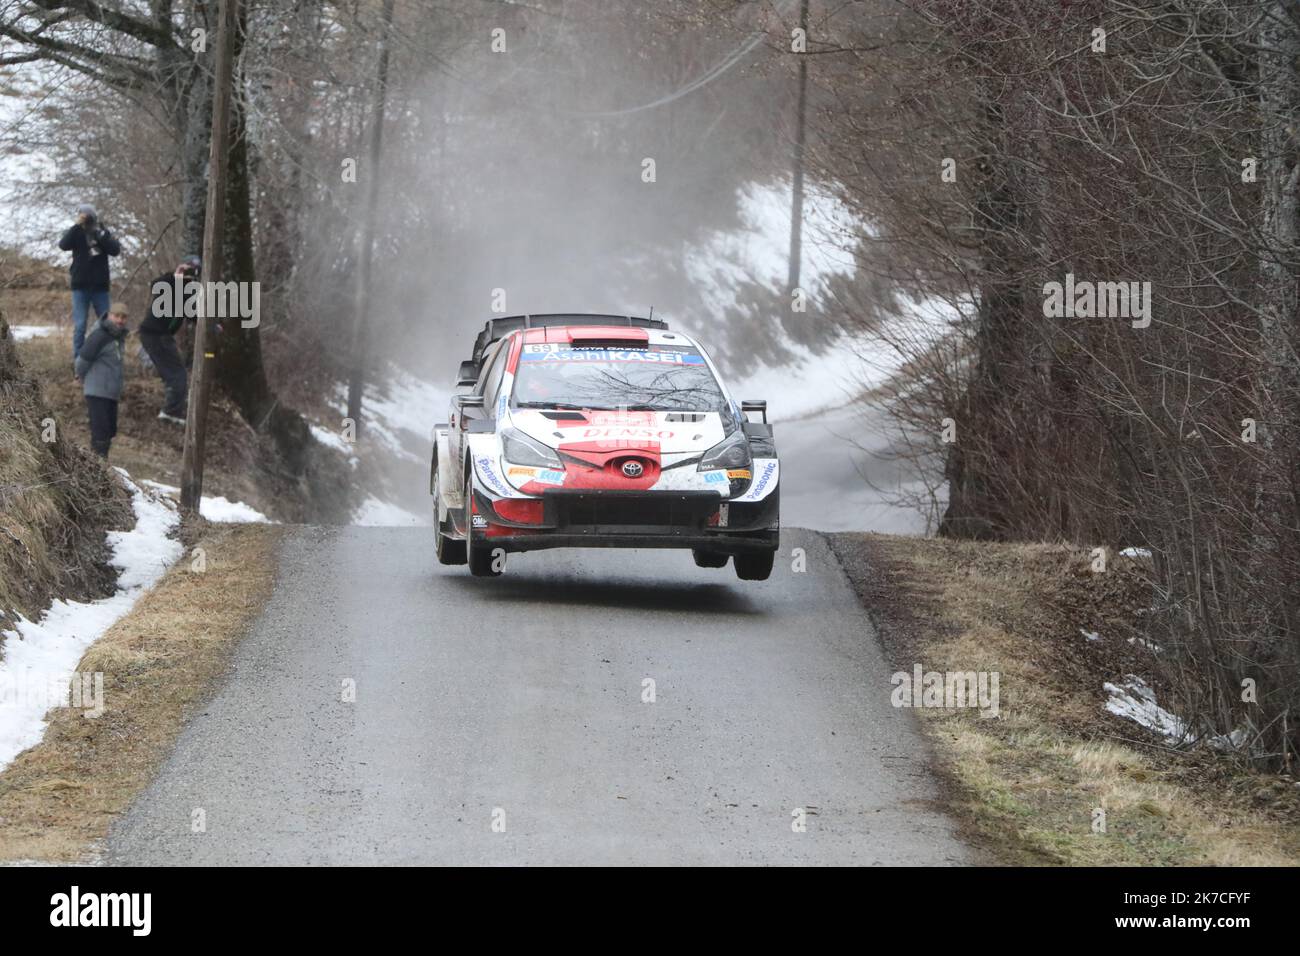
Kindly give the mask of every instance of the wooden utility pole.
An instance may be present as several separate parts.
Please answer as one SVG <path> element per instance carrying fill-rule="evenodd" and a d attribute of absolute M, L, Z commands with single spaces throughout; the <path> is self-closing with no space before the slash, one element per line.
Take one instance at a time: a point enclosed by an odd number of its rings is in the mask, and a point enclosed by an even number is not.
<path fill-rule="evenodd" d="M 804 196 L 804 170 L 805 124 L 807 80 L 807 41 L 809 10 L 809 0 L 801 0 L 800 25 L 805 44 L 804 52 L 799 54 L 797 109 L 792 184 L 792 208 L 787 291 L 791 294 L 800 285 L 801 277 L 803 210 Z"/>
<path fill-rule="evenodd" d="M 239 0 L 219 0 L 215 55 L 213 106 L 204 237 L 202 256 L 204 285 L 221 280 L 224 269 L 224 221 L 234 67 L 233 52 Z M 210 399 L 212 371 L 208 364 L 215 357 L 208 344 L 213 318 L 207 314 L 208 296 L 204 294 L 195 328 L 191 386 L 189 391 L 181 477 L 181 505 L 184 512 L 199 514 L 203 480 L 206 421 Z"/>
<path fill-rule="evenodd" d="M 367 192 L 363 220 L 357 279 L 355 290 L 352 354 L 353 361 L 348 390 L 347 417 L 352 420 L 355 435 L 360 434 L 362 401 L 368 357 L 369 339 L 367 325 L 372 267 L 373 242 L 378 194 L 379 172 L 389 67 L 389 40 L 394 10 L 394 0 L 383 0 L 382 23 L 379 41 L 378 72 L 372 118 L 368 164 L 366 168 Z"/>

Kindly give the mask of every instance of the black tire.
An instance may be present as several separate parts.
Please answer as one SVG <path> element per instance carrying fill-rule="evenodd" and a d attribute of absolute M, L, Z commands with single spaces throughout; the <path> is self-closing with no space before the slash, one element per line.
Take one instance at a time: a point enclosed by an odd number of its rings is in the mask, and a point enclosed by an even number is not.
<path fill-rule="evenodd" d="M 702 568 L 722 568 L 726 566 L 730 556 L 728 554 L 699 548 L 692 548 L 692 554 L 695 564 Z"/>
<path fill-rule="evenodd" d="M 445 535 L 442 525 L 435 525 L 435 550 L 439 563 L 443 565 L 456 566 L 467 564 L 467 554 L 466 541 L 450 539 Z"/>
<path fill-rule="evenodd" d="M 738 554 L 734 556 L 734 565 L 737 576 L 742 580 L 765 580 L 770 577 L 774 564 L 775 550 L 766 552 Z"/>
<path fill-rule="evenodd" d="M 472 520 L 472 476 L 467 473 L 466 480 L 464 513 L 466 532 L 466 555 L 470 573 L 478 577 L 494 577 L 501 575 L 504 565 L 504 552 L 500 556 L 500 560 L 494 559 L 493 549 L 483 534 L 476 534 Z"/>
<path fill-rule="evenodd" d="M 439 515 L 439 504 L 442 496 L 438 487 L 436 457 L 437 452 L 435 447 L 435 458 L 431 473 L 431 492 L 433 496 L 433 513 L 435 532 L 435 552 L 440 565 L 464 565 L 466 561 L 466 541 L 448 538 L 447 531 L 452 523 L 449 515 Z"/>

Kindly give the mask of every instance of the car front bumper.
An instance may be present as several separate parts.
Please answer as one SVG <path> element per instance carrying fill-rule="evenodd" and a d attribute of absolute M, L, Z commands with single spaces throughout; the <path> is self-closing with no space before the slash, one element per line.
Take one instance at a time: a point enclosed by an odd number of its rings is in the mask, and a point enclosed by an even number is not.
<path fill-rule="evenodd" d="M 476 489 L 476 512 L 486 520 L 486 526 L 473 531 L 489 547 L 500 547 L 509 552 L 569 547 L 696 548 L 731 554 L 771 551 L 779 546 L 779 494 L 775 491 L 759 502 L 731 502 L 712 492 L 632 492 L 605 490 L 570 491 L 557 489 L 540 496 L 543 516 L 538 524 L 507 520 L 496 512 L 493 498 Z"/>

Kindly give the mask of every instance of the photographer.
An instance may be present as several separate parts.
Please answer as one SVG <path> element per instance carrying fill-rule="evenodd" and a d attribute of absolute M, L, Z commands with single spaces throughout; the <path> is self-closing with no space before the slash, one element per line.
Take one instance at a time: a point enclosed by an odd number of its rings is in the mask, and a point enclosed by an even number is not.
<path fill-rule="evenodd" d="M 65 232 L 59 242 L 59 249 L 73 253 L 70 271 L 73 313 L 73 356 L 75 361 L 85 339 L 89 306 L 93 305 L 98 318 L 105 318 L 110 307 L 110 278 L 109 257 L 119 255 L 121 250 L 118 240 L 100 224 L 95 209 L 87 204 L 78 205 L 76 223 Z"/>
<path fill-rule="evenodd" d="M 174 337 L 185 319 L 184 297 L 189 283 L 199 280 L 201 269 L 201 258 L 195 254 L 184 258 L 172 274 L 162 274 L 151 282 L 152 300 L 149 313 L 140 325 L 138 334 L 142 345 L 163 382 L 165 389 L 164 406 L 157 418 L 181 425 L 185 423 L 187 395 L 187 371 Z"/>

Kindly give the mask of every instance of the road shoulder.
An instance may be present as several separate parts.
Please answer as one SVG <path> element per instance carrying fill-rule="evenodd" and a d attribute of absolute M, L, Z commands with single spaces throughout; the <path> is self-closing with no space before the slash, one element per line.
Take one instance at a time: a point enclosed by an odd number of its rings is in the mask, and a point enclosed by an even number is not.
<path fill-rule="evenodd" d="M 935 752 L 949 814 L 959 822 L 961 836 L 999 863 L 1029 865 L 1293 865 L 1300 861 L 1300 790 L 1290 778 L 1253 773 L 1206 749 L 1177 751 L 1138 725 L 1106 713 L 1103 683 L 1152 670 L 1151 651 L 1141 643 L 1143 613 L 1150 602 L 1138 573 L 1122 566 L 1094 576 L 1086 550 L 1046 545 L 1009 545 L 847 533 L 827 536 L 876 627 L 894 673 L 983 673 L 999 674 L 998 717 L 981 717 L 978 708 L 919 707 L 920 723 Z"/>
<path fill-rule="evenodd" d="M 204 525 L 187 536 L 186 556 L 81 658 L 78 674 L 102 674 L 102 715 L 90 716 L 96 709 L 88 692 L 83 707 L 53 709 L 43 742 L 19 755 L 0 775 L 0 862 L 94 863 L 110 824 L 152 779 L 188 718 L 207 700 L 226 671 L 233 650 L 263 608 L 273 589 L 281 529 L 270 525 Z"/>

